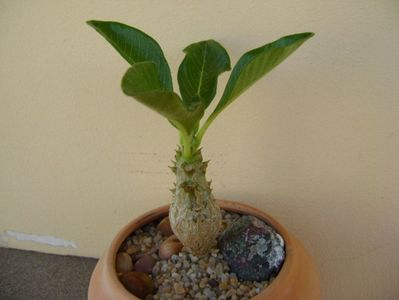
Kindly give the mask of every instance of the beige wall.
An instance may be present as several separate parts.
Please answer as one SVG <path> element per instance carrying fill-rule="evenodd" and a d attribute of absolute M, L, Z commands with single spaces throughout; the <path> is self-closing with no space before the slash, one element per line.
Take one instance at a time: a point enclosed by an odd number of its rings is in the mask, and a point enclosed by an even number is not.
<path fill-rule="evenodd" d="M 320 271 L 326 299 L 399 299 L 399 238 L 399 130 L 399 2 L 393 0 L 305 1 L 1 1 L 0 5 L 0 242 L 3 246 L 74 255 L 99 256 L 120 227 L 132 218 L 152 208 L 169 202 L 173 177 L 167 168 L 177 141 L 176 133 L 163 119 L 122 94 L 118 85 L 127 65 L 103 39 L 84 23 L 89 19 L 110 19 L 128 23 L 146 31 L 160 42 L 175 74 L 183 55 L 181 49 L 191 42 L 212 38 L 221 42 L 230 52 L 233 62 L 245 51 L 287 34 L 312 30 L 318 34 L 277 69 L 246 93 L 215 122 L 204 142 L 204 154 L 211 162 L 209 171 L 217 197 L 243 201 L 266 210 L 277 218 L 302 240 L 314 257 Z M 75 243 L 77 248 L 45 245 L 37 242 L 41 236 L 50 236 Z M 34 242 L 16 240 L 21 233 L 37 235 Z M 223 87 L 227 78 L 225 74 L 218 86 Z"/>

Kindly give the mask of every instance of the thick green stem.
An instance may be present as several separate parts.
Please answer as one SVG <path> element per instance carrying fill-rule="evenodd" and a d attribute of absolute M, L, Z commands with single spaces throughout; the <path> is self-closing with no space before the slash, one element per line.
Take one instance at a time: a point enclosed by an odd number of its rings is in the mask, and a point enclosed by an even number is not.
<path fill-rule="evenodd" d="M 180 133 L 180 139 L 183 151 L 183 156 L 187 159 L 188 159 L 192 156 L 192 152 L 190 139 L 185 133 L 181 132 Z"/>
<path fill-rule="evenodd" d="M 190 159 L 192 155 L 192 139 L 189 135 L 186 130 L 180 123 L 169 120 L 178 130 L 180 135 L 180 143 L 182 147 L 183 151 L 182 155 L 187 159 Z"/>

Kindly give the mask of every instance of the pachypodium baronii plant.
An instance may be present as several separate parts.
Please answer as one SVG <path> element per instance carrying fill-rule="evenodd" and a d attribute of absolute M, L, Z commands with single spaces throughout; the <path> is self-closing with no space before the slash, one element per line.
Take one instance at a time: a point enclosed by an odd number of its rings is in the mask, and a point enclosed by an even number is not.
<path fill-rule="evenodd" d="M 203 124 L 199 124 L 205 111 L 215 97 L 218 77 L 222 73 L 231 69 L 229 55 L 220 43 L 213 40 L 206 40 L 191 44 L 184 49 L 185 56 L 178 70 L 178 80 L 180 96 L 173 91 L 172 80 L 169 66 L 159 45 L 155 40 L 140 30 L 117 22 L 92 20 L 87 23 L 104 37 L 130 65 L 121 82 L 123 92 L 165 117 L 179 132 L 180 144 L 176 152 L 174 164 L 171 169 L 177 175 L 169 215 L 172 228 L 175 234 L 185 247 L 198 255 L 207 253 L 215 243 L 220 228 L 221 214 L 213 196 L 210 184 L 206 179 L 207 162 L 203 161 L 200 147 L 205 133 L 217 116 L 240 95 L 258 80 L 279 64 L 314 34 L 307 32 L 286 36 L 245 53 L 235 65 L 219 102 L 216 107 Z"/>

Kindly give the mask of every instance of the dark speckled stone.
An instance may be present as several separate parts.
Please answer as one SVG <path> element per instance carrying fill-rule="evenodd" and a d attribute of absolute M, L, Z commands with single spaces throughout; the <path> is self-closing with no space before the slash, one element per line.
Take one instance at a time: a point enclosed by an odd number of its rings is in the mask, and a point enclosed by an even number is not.
<path fill-rule="evenodd" d="M 259 281 L 268 280 L 272 277 L 276 276 L 281 267 L 285 257 L 284 242 L 282 238 L 273 228 L 257 218 L 252 216 L 243 216 L 235 222 L 223 232 L 219 240 L 219 248 L 225 259 L 228 263 L 232 272 L 236 273 L 240 280 Z"/>

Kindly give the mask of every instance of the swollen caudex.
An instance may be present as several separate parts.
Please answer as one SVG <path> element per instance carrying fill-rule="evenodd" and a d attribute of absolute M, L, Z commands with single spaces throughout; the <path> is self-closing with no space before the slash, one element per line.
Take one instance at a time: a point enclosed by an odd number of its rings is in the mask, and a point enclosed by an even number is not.
<path fill-rule="evenodd" d="M 207 166 L 207 162 L 203 162 L 202 156 L 199 149 L 188 162 L 184 157 L 179 149 L 176 151 L 176 160 L 175 164 L 172 168 L 176 175 L 176 186 L 174 190 L 174 196 L 169 215 L 171 226 L 175 234 L 185 247 L 190 250 L 193 254 L 198 255 L 206 254 L 216 243 L 216 239 L 219 233 L 221 224 L 221 215 L 220 210 L 216 203 L 211 191 L 210 184 L 206 179 L 205 175 Z"/>

